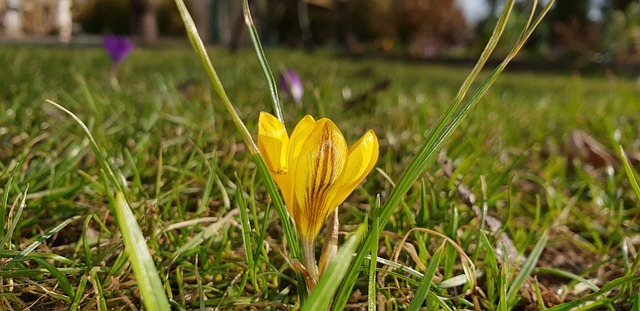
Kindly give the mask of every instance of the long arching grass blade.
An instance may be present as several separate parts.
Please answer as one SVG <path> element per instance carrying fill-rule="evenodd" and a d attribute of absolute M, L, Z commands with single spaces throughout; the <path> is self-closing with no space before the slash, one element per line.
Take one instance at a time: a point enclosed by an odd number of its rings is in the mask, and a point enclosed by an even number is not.
<path fill-rule="evenodd" d="M 376 299 L 376 290 L 377 272 L 376 274 L 377 263 L 376 259 L 378 255 L 378 239 L 375 239 L 372 244 L 370 251 L 369 279 L 368 282 L 368 310 L 377 310 Z M 380 194 L 376 198 L 376 203 L 373 207 L 372 214 L 372 226 L 371 230 L 374 237 L 380 236 L 380 228 L 379 224 L 378 213 L 380 206 Z"/>
<path fill-rule="evenodd" d="M 143 302 L 147 310 L 171 310 L 170 306 L 161 281 L 153 260 L 149 252 L 148 246 L 135 217 L 130 207 L 125 198 L 123 193 L 117 192 L 113 206 L 116 213 L 116 219 L 121 232 L 125 248 L 128 252 L 130 262 L 140 290 Z"/>
<path fill-rule="evenodd" d="M 112 204 L 116 214 L 116 221 L 123 238 L 125 248 L 129 254 L 129 262 L 131 263 L 143 300 L 145 307 L 149 310 L 170 310 L 169 303 L 153 259 L 152 259 L 145 239 L 125 197 L 123 187 L 116 177 L 107 160 L 102 154 L 98 145 L 90 131 L 83 121 L 73 113 L 60 105 L 47 99 L 46 102 L 61 110 L 70 116 L 80 125 L 84 132 L 85 136 L 89 139 L 91 147 L 106 179 L 116 190 L 116 196 L 115 200 Z M 78 293 L 77 293 L 72 305 L 72 309 L 79 306 Z M 81 292 L 81 286 L 77 290 Z"/>
<path fill-rule="evenodd" d="M 239 131 L 245 143 L 252 154 L 259 154 L 257 146 L 253 140 L 250 133 L 242 120 L 239 116 L 236 110 L 228 96 L 215 70 L 204 45 L 198 33 L 194 22 L 183 0 L 175 0 L 179 12 L 183 21 L 189 39 L 204 68 L 207 75 L 214 89 L 222 101 L 224 107 Z"/>
<path fill-rule="evenodd" d="M 93 152 L 96 157 L 97 161 L 101 168 L 105 173 L 111 184 L 116 190 L 122 192 L 124 189 L 116 177 L 116 176 L 111 168 L 108 164 L 108 162 L 102 153 L 97 143 L 93 137 L 89 129 L 82 120 L 73 113 L 64 107 L 57 103 L 51 100 L 46 99 L 45 102 L 52 105 L 58 109 L 62 111 L 71 117 L 82 129 L 85 135 L 89 141 Z"/>
<path fill-rule="evenodd" d="M 444 243 L 443 246 L 437 249 L 433 255 L 431 259 L 428 267 L 423 276 L 417 289 L 416 290 L 414 298 L 411 303 L 407 309 L 409 311 L 416 311 L 420 309 L 429 292 L 439 264 L 442 259 L 444 251 Z"/>
<path fill-rule="evenodd" d="M 640 184 L 639 184 L 637 179 L 636 178 L 636 173 L 635 173 L 633 168 L 630 164 L 629 159 L 626 153 L 622 147 L 623 146 L 619 146 L 619 152 L 625 171 L 625 173 L 627 177 L 628 178 L 632 188 L 638 199 L 640 199 Z"/>
<path fill-rule="evenodd" d="M 10 223 L 9 227 L 4 234 L 0 243 L 0 249 L 4 250 L 5 246 L 11 241 L 13 234 L 20 219 L 23 211 L 26 206 L 26 201 L 27 195 L 29 188 L 28 184 L 25 190 L 21 195 L 21 199 L 20 202 L 17 206 L 13 218 Z M 11 249 L 8 246 L 7 249 Z"/>
<path fill-rule="evenodd" d="M 312 291 L 307 300 L 301 307 L 301 311 L 305 311 L 326 310 L 346 273 L 353 258 L 353 255 L 361 241 L 365 229 L 365 225 L 360 225 L 354 234 L 343 244 L 338 253 L 321 277 L 315 289 Z"/>
<path fill-rule="evenodd" d="M 521 287 L 527 277 L 530 276 L 536 266 L 537 262 L 545 248 L 548 238 L 546 231 L 538 241 L 527 258 L 527 259 L 521 267 L 513 281 L 509 286 L 509 289 L 507 293 L 507 305 L 512 306 L 517 298 L 516 295 L 518 294 Z"/>
<path fill-rule="evenodd" d="M 379 219 L 381 228 L 385 226 L 390 217 L 401 202 L 404 196 L 433 159 L 453 132 L 494 82 L 507 65 L 519 51 L 553 4 L 553 0 L 549 1 L 534 23 L 526 30 L 511 52 L 504 60 L 481 84 L 471 97 L 458 109 L 458 105 L 462 100 L 479 72 L 495 47 L 499 38 L 504 30 L 510 13 L 515 1 L 509 0 L 506 4 L 487 46 L 476 66 L 470 75 L 471 79 L 467 77 L 454 101 L 442 117 L 435 128 L 429 134 L 423 146 L 409 164 L 400 179 L 382 208 Z M 368 234 L 350 269 L 345 280 L 355 280 L 360 268 L 375 237 Z M 332 310 L 339 310 L 343 309 L 354 285 L 355 281 L 343 283 L 336 297 Z"/>
<path fill-rule="evenodd" d="M 21 251 L 6 264 L 3 268 L 3 270 L 9 270 L 13 268 L 16 264 L 24 260 L 26 256 L 32 252 L 40 245 L 45 241 L 50 238 L 64 228 L 73 221 L 77 220 L 81 216 L 74 216 L 64 221 L 48 231 L 42 235 L 35 241 L 23 250 Z M 24 204 L 24 202 L 20 205 Z"/>
<path fill-rule="evenodd" d="M 222 101 L 225 108 L 242 136 L 245 143 L 248 147 L 254 158 L 258 170 L 273 202 L 276 210 L 281 220 L 280 224 L 282 227 L 289 249 L 291 257 L 298 260 L 302 260 L 302 253 L 297 235 L 286 208 L 273 180 L 270 175 L 267 166 L 249 132 L 237 113 L 233 105 L 228 97 L 207 53 L 205 46 L 199 36 L 194 22 L 185 5 L 183 0 L 174 0 L 177 6 L 186 29 L 187 34 L 196 53 L 199 57 L 213 87 Z M 296 272 L 298 281 L 301 284 L 305 283 L 300 273 Z M 305 296 L 304 286 L 300 286 L 301 296 Z"/>
<path fill-rule="evenodd" d="M 585 304 L 590 301 L 593 301 L 601 299 L 607 295 L 605 294 L 626 284 L 633 284 L 634 281 L 640 280 L 640 275 L 635 274 L 629 275 L 618 278 L 611 281 L 601 287 L 600 290 L 594 292 L 586 296 L 546 309 L 548 311 L 557 311 L 574 310 L 580 306 Z"/>
<path fill-rule="evenodd" d="M 243 11 L 245 23 L 249 32 L 259 63 L 263 71 L 269 90 L 275 115 L 284 125 L 284 120 L 280 104 L 277 85 L 267 61 L 260 40 L 259 36 L 251 15 L 248 0 L 243 0 Z"/>

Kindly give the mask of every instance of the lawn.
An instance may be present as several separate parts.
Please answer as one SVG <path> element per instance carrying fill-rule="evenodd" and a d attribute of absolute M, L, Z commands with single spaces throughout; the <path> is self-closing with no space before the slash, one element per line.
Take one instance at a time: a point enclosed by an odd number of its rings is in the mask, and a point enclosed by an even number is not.
<path fill-rule="evenodd" d="M 298 305 L 298 279 L 290 261 L 281 223 L 246 145 L 212 89 L 197 57 L 190 48 L 150 49 L 138 48 L 121 64 L 118 87 L 109 83 L 109 58 L 101 48 L 91 47 L 0 46 L 0 198 L 1 277 L 0 304 L 7 310 L 96 309 L 136 310 L 142 307 L 139 289 L 113 212 L 112 191 L 79 124 L 44 100 L 51 99 L 75 113 L 87 126 L 123 185 L 174 310 L 202 308 L 287 310 Z M 347 311 L 367 308 L 370 277 L 374 282 L 378 310 L 406 310 L 418 295 L 426 295 L 423 309 L 535 310 L 559 306 L 556 310 L 628 310 L 640 304 L 637 250 L 640 246 L 639 201 L 619 156 L 619 145 L 631 155 L 640 149 L 640 85 L 627 77 L 511 71 L 507 69 L 446 143 L 437 161 L 431 161 L 379 234 L 378 263 L 372 276 L 367 258 L 346 304 Z M 371 224 L 378 194 L 383 203 L 435 124 L 451 102 L 470 68 L 368 58 L 350 59 L 325 50 L 313 54 L 281 49 L 265 50 L 274 73 L 293 67 L 302 78 L 306 92 L 302 104 L 282 101 L 286 125 L 291 129 L 305 114 L 333 119 L 350 145 L 368 129 L 376 131 L 381 153 L 374 170 L 339 209 L 341 243 L 363 223 Z M 253 52 L 248 49 L 232 54 L 216 47 L 209 52 L 229 96 L 252 134 L 257 137 L 259 111 L 271 111 L 267 86 Z M 579 129 L 614 154 L 616 161 L 604 166 L 571 152 L 570 134 Z M 374 85 L 387 79 L 389 86 L 373 93 Z M 471 266 L 475 272 L 470 282 L 464 274 Z M 433 274 L 431 285 L 420 281 Z"/>

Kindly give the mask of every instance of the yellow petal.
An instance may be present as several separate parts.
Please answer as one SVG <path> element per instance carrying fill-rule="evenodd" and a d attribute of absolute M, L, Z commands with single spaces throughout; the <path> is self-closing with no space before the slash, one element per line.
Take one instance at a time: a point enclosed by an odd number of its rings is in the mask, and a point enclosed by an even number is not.
<path fill-rule="evenodd" d="M 291 138 L 289 141 L 289 149 L 287 152 L 287 156 L 289 168 L 292 172 L 296 172 L 296 166 L 298 163 L 298 157 L 304 143 L 313 129 L 316 125 L 316 121 L 311 115 L 306 115 L 296 126 L 291 134 Z M 289 212 L 293 217 L 292 207 L 294 198 L 293 191 L 293 176 L 291 176 L 291 181 L 290 188 L 292 189 L 289 193 L 289 197 L 284 199 L 289 208 Z"/>
<path fill-rule="evenodd" d="M 292 192 L 288 173 L 287 156 L 289 140 L 285 127 L 277 118 L 270 114 L 265 112 L 260 112 L 259 121 L 258 147 L 266 163 L 272 177 L 282 192 L 287 208 L 291 205 Z"/>
<path fill-rule="evenodd" d="M 292 175 L 294 199 L 293 217 L 299 232 L 303 238 L 314 239 L 317 235 L 326 219 L 327 215 L 335 209 L 331 204 L 335 195 L 336 185 L 345 167 L 348 152 L 346 142 L 342 134 L 332 121 L 325 119 L 320 119 L 308 133 L 306 139 L 300 143 L 299 150 L 292 153 L 298 157 L 290 160 L 297 162 L 296 169 L 291 171 Z"/>
<path fill-rule="evenodd" d="M 288 169 L 287 164 L 287 152 L 289 140 L 285 127 L 277 118 L 270 114 L 265 112 L 261 112 L 259 118 L 258 147 L 269 169 L 274 173 L 286 173 Z"/>
<path fill-rule="evenodd" d="M 297 160 L 303 145 L 313 130 L 317 123 L 312 116 L 308 115 L 301 119 L 294 129 L 292 133 L 289 145 L 288 152 L 287 156 L 289 160 L 288 163 L 290 171 L 294 172 L 296 170 Z"/>
<path fill-rule="evenodd" d="M 339 186 L 336 192 L 336 195 L 332 204 L 336 206 L 340 205 L 358 185 L 369 173 L 377 161 L 379 153 L 379 147 L 378 140 L 375 134 L 372 130 L 368 130 L 349 150 L 349 154 L 346 167 L 340 179 Z"/>

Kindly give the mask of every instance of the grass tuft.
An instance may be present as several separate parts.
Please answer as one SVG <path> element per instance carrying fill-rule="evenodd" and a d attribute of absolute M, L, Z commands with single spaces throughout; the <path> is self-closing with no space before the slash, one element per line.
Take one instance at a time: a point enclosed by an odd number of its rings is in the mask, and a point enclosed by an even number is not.
<path fill-rule="evenodd" d="M 209 46 L 206 54 L 215 56 L 216 72 L 247 131 L 242 135 L 223 100 L 210 92 L 209 72 L 187 47 L 159 49 L 139 47 L 122 63 L 117 90 L 108 84 L 109 58 L 100 48 L 69 46 L 61 47 L 1 46 L 0 63 L 7 73 L 0 76 L 0 85 L 7 86 L 0 96 L 0 233 L 0 309 L 13 310 L 48 308 L 68 310 L 149 309 L 136 269 L 111 197 L 119 189 L 127 196 L 118 201 L 139 234 L 130 238 L 149 253 L 138 267 L 157 277 L 155 294 L 167 295 L 161 303 L 175 310 L 214 308 L 221 310 L 323 308 L 330 303 L 335 310 L 387 309 L 498 310 L 632 310 L 638 306 L 640 233 L 636 151 L 638 144 L 639 87 L 634 78 L 508 70 L 505 63 L 494 71 L 480 71 L 466 90 L 460 88 L 473 68 L 366 58 L 354 60 L 323 49 L 312 55 L 300 51 L 269 48 L 262 53 L 274 68 L 296 68 L 310 94 L 300 106 L 286 106 L 281 115 L 290 123 L 305 114 L 331 117 L 351 144 L 364 129 L 373 129 L 380 139 L 380 157 L 375 170 L 339 208 L 342 254 L 331 280 L 321 280 L 322 291 L 307 297 L 291 261 L 296 258 L 296 237 L 284 205 L 259 155 L 252 153 L 247 137 L 255 136 L 259 111 L 271 109 L 273 98 L 254 48 L 235 53 Z M 567 152 L 573 132 L 585 132 L 618 162 L 602 166 Z M 349 94 L 365 94 L 374 81 L 390 80 L 388 87 L 355 104 Z M 77 117 L 76 121 L 52 104 L 41 104 L 44 97 L 59 100 Z M 532 14 L 523 39 L 539 21 L 539 15 Z M 438 124 L 442 115 L 449 115 L 449 123 Z M 463 93 L 455 111 L 448 111 Z"/>

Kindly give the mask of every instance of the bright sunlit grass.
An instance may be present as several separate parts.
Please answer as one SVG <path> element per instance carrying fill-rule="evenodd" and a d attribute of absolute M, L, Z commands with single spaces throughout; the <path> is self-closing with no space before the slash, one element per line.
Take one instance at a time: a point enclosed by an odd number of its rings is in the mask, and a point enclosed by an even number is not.
<path fill-rule="evenodd" d="M 421 172 L 380 229 L 381 212 L 401 176 L 453 100 L 471 69 L 376 59 L 353 60 L 324 51 L 311 55 L 298 51 L 271 49 L 265 51 L 274 74 L 291 67 L 299 73 L 306 88 L 302 105 L 284 101 L 281 109 L 287 124 L 294 124 L 306 114 L 330 118 L 342 131 L 349 146 L 369 128 L 379 137 L 380 155 L 375 169 L 339 208 L 341 259 L 325 273 L 346 277 L 340 284 L 319 278 L 320 291 L 308 295 L 305 310 L 332 303 L 352 311 L 376 305 L 388 309 L 455 309 L 518 310 L 536 307 L 549 310 L 587 309 L 628 310 L 638 305 L 640 235 L 637 163 L 622 161 L 611 167 L 596 167 L 579 160 L 568 160 L 565 140 L 574 129 L 586 132 L 619 157 L 621 147 L 631 156 L 639 150 L 640 87 L 630 78 L 505 71 L 445 143 L 439 156 Z M 205 72 L 192 49 L 137 49 L 120 64 L 117 89 L 109 83 L 109 58 L 100 48 L 0 47 L 0 87 L 0 168 L 1 308 L 22 310 L 32 306 L 82 310 L 142 307 L 143 284 L 134 275 L 140 262 L 155 264 L 161 285 L 175 310 L 217 307 L 224 309 L 249 308 L 280 310 L 300 306 L 299 290 L 303 285 L 291 263 L 294 256 L 275 203 L 251 153 L 217 95 L 212 92 Z M 233 55 L 222 49 L 210 49 L 211 58 L 228 95 L 251 134 L 257 140 L 259 111 L 273 111 L 268 87 L 253 50 L 247 49 Z M 145 261 L 124 251 L 128 239 L 140 241 L 136 228 L 123 233 L 117 208 L 130 206 L 152 257 Z M 92 150 L 92 143 L 77 122 L 56 108 L 43 102 L 49 98 L 69 109 L 86 124 L 100 150 Z M 391 86 L 360 101 L 351 102 L 381 80 L 389 80 Z M 125 196 L 109 201 L 122 184 Z M 105 162 L 114 171 L 115 181 L 104 168 Z M 378 237 L 376 244 L 363 238 L 368 235 Z M 377 264 L 370 261 L 377 254 Z"/>

